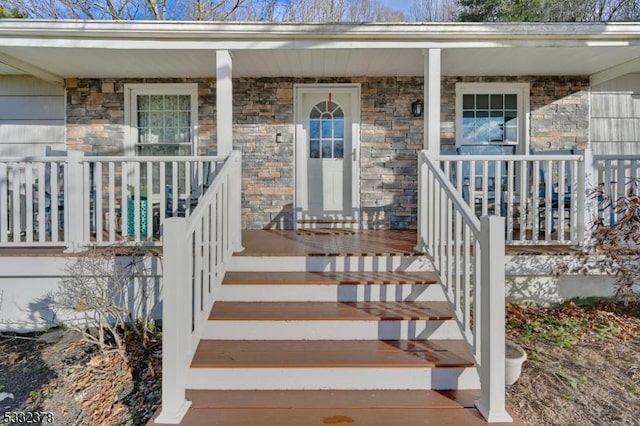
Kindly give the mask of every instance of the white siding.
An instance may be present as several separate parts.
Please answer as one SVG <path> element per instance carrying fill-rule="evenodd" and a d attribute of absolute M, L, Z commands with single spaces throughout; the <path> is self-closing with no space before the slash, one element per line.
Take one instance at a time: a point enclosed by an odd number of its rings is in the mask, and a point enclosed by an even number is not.
<path fill-rule="evenodd" d="M 25 156 L 44 155 L 48 145 L 58 149 L 65 148 L 65 93 L 64 88 L 29 76 L 16 75 L 14 76 L 0 76 L 0 157 L 7 156 Z"/>
<path fill-rule="evenodd" d="M 640 73 L 631 73 L 592 87 L 591 92 L 591 146 L 596 153 L 609 154 L 640 154 Z"/>

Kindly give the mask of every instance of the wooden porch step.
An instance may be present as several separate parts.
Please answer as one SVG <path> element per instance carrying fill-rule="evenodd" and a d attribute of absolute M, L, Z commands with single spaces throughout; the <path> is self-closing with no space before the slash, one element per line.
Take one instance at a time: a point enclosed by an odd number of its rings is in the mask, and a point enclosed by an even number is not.
<path fill-rule="evenodd" d="M 391 367 L 418 368 L 466 368 L 474 365 L 465 343 L 460 340 L 414 341 L 403 340 L 399 341 L 382 341 L 374 340 L 352 341 L 302 341 L 298 340 L 262 341 L 211 340 L 202 340 L 199 344 L 191 365 L 191 369 L 237 368 L 241 369 L 262 368 L 332 368 L 339 367 L 362 368 L 387 368 Z"/>
<path fill-rule="evenodd" d="M 426 271 L 424 272 L 272 272 L 268 273 L 262 272 L 227 272 L 223 281 L 223 285 L 274 285 L 278 284 L 285 285 L 298 285 L 302 284 L 319 285 L 403 285 L 407 284 L 422 285 L 439 284 L 438 273 Z"/>
<path fill-rule="evenodd" d="M 214 424 L 222 426 L 285 426 L 346 424 L 380 426 L 487 425 L 474 407 L 474 402 L 478 397 L 478 391 L 434 391 L 380 390 L 366 391 L 322 390 L 282 391 L 278 390 L 258 391 L 209 391 L 189 390 L 186 398 L 194 403 L 180 424 L 184 426 L 202 426 Z M 523 425 L 517 419 L 514 425 Z"/>
<path fill-rule="evenodd" d="M 322 321 L 375 320 L 397 321 L 404 320 L 449 320 L 453 318 L 451 307 L 448 302 L 217 302 L 212 310 L 209 319 L 218 321 L 225 320 L 261 320 L 280 321 L 317 320 Z"/>

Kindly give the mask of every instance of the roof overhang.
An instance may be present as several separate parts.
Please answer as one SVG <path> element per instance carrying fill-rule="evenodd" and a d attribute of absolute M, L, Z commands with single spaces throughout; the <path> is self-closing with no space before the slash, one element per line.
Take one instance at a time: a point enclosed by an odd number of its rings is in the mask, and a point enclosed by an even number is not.
<path fill-rule="evenodd" d="M 423 50 L 433 48 L 442 49 L 442 75 L 592 75 L 616 67 L 634 70 L 628 64 L 636 64 L 640 54 L 640 23 L 479 23 L 323 24 L 279 24 L 269 23 L 58 21 L 0 20 L 0 27 L 0 73 L 12 73 L 14 69 L 53 81 L 74 77 L 136 78 L 141 77 L 210 77 L 215 75 L 215 49 L 231 50 L 233 57 L 233 75 L 240 77 L 423 76 Z"/>

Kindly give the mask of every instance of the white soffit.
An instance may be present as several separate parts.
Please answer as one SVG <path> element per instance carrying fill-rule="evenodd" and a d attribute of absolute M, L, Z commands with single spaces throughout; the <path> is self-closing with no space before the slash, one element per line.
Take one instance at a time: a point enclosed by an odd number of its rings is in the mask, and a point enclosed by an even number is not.
<path fill-rule="evenodd" d="M 215 77 L 215 50 L 147 50 L 26 47 L 2 47 L 0 51 L 20 60 L 31 64 L 63 77 L 98 78 L 178 78 Z M 423 76 L 423 60 L 422 49 L 375 49 L 356 48 L 352 49 L 296 49 L 268 50 L 238 50 L 232 51 L 234 77 L 336 77 L 359 76 Z M 614 47 L 604 47 L 462 48 L 442 49 L 442 74 L 451 76 L 540 75 L 589 75 L 640 57 L 640 46 Z M 14 74 L 17 72 L 4 72 L 0 67 L 0 74 Z"/>

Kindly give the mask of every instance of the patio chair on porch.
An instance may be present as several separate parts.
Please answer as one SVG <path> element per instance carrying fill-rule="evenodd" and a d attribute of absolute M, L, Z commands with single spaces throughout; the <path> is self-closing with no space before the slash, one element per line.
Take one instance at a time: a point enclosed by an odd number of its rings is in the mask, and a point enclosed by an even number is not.
<path fill-rule="evenodd" d="M 500 162 L 500 169 L 498 174 L 500 181 L 496 183 L 496 161 L 488 161 L 486 173 L 484 169 L 484 159 L 479 157 L 472 171 L 470 162 L 464 161 L 462 168 L 462 178 L 463 182 L 462 195 L 466 202 L 475 209 L 476 213 L 481 213 L 485 207 L 494 206 L 501 195 L 502 191 L 507 175 L 506 162 Z M 480 157 L 490 155 L 513 155 L 515 151 L 515 146 L 505 145 L 464 145 L 457 148 L 458 155 L 477 155 Z M 484 181 L 486 175 L 487 182 Z M 487 193 L 485 198 L 485 188 Z"/>
<path fill-rule="evenodd" d="M 191 179 L 192 183 L 190 193 L 185 196 L 178 192 L 174 194 L 173 185 L 167 185 L 165 194 L 166 198 L 166 210 L 165 215 L 168 217 L 174 216 L 185 217 L 187 209 L 192 210 L 197 206 L 198 202 L 212 183 L 216 173 L 216 167 L 215 163 L 209 162 L 203 162 L 202 173 L 201 177 L 198 170 L 193 170 Z M 207 150 L 206 156 L 215 156 L 215 151 Z M 174 201 L 177 203 L 174 211 Z"/>
<path fill-rule="evenodd" d="M 59 166 L 57 169 L 57 174 L 53 180 L 52 172 L 53 168 L 51 164 L 47 163 L 45 170 L 45 180 L 44 184 L 45 192 L 45 226 L 46 232 L 54 232 L 54 230 L 64 229 L 64 168 Z M 54 149 L 50 146 L 46 146 L 45 155 L 48 157 L 67 157 L 67 150 Z M 51 220 L 52 214 L 52 206 L 56 203 L 58 215 L 58 224 L 53 224 Z M 57 200 L 52 200 L 52 185 L 56 184 Z M 36 208 L 34 204 L 34 213 L 37 218 Z"/>
<path fill-rule="evenodd" d="M 542 160 L 539 165 L 538 212 L 538 227 L 539 231 L 546 230 L 547 225 L 547 209 L 551 209 L 551 232 L 555 232 L 557 227 L 556 224 L 559 219 L 559 212 L 561 208 L 564 213 L 564 217 L 567 222 L 571 224 L 571 205 L 572 183 L 573 171 L 571 162 L 564 162 L 564 175 L 562 178 L 562 188 L 559 184 L 560 180 L 560 171 L 557 163 L 553 163 L 550 170 L 547 162 Z M 536 155 L 573 155 L 576 153 L 575 149 L 562 149 L 558 150 L 545 150 L 535 152 L 531 152 Z"/>
<path fill-rule="evenodd" d="M 46 232 L 52 232 L 64 229 L 65 201 L 65 185 L 64 176 L 67 172 L 67 168 L 59 165 L 57 169 L 57 176 L 52 176 L 53 166 L 48 162 L 45 168 L 45 180 L 44 184 L 45 194 L 45 222 Z M 91 162 L 89 176 L 89 209 L 91 232 L 96 233 L 96 185 L 94 173 L 94 166 Z M 48 157 L 65 157 L 69 154 L 67 150 L 54 149 L 48 145 L 44 154 Z M 54 203 L 57 203 L 58 220 L 57 224 L 52 223 L 52 211 Z M 94 157 L 99 155 L 98 151 L 90 151 L 83 154 L 88 157 Z M 53 189 L 52 185 L 55 185 L 57 194 L 57 200 L 52 200 Z M 34 195 L 34 215 L 37 216 L 36 197 Z"/>

